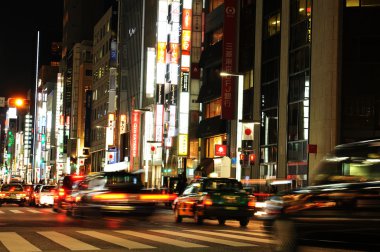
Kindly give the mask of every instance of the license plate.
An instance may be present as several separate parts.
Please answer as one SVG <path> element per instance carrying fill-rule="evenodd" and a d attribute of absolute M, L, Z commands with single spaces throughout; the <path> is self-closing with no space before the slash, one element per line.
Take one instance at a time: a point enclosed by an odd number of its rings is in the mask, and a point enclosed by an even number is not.
<path fill-rule="evenodd" d="M 225 207 L 226 210 L 238 210 L 238 207 Z"/>

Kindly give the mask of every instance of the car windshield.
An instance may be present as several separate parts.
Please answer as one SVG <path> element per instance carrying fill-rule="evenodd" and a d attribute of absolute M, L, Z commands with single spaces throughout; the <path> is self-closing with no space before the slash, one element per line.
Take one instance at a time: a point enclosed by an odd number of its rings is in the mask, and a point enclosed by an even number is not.
<path fill-rule="evenodd" d="M 329 184 L 338 183 L 351 183 L 355 182 L 376 181 L 380 180 L 380 158 L 373 158 L 369 155 L 368 157 L 344 157 L 330 156 L 326 158 L 321 162 L 316 171 L 313 177 L 313 185 Z"/>
<path fill-rule="evenodd" d="M 54 190 L 55 186 L 44 186 L 43 188 L 42 186 L 41 192 L 50 192 Z"/>
<path fill-rule="evenodd" d="M 23 187 L 20 185 L 3 185 L 1 189 L 1 191 L 23 191 Z"/>
<path fill-rule="evenodd" d="M 206 191 L 239 191 L 243 188 L 242 187 L 241 183 L 236 180 L 228 179 L 214 179 L 212 180 L 206 180 L 204 184 L 204 187 Z"/>

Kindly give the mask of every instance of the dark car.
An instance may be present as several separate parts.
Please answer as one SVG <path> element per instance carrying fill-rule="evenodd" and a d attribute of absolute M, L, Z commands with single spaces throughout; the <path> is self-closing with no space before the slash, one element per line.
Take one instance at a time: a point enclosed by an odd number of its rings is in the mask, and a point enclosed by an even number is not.
<path fill-rule="evenodd" d="M 72 194 L 73 190 L 77 187 L 80 182 L 84 180 L 85 176 L 79 175 L 66 175 L 59 179 L 54 194 L 53 211 L 58 212 L 69 209 L 70 208 L 73 200 Z"/>
<path fill-rule="evenodd" d="M 321 245 L 326 244 L 363 250 L 380 251 L 380 140 L 372 140 L 337 146 L 331 154 L 327 155 L 317 168 L 313 177 L 311 186 L 277 194 L 266 201 L 266 224 L 272 229 L 278 245 L 277 250 L 282 251 L 295 251 L 298 245 L 307 242 Z"/>
<path fill-rule="evenodd" d="M 1 188 L 0 197 L 0 206 L 5 203 L 13 204 L 17 204 L 20 206 L 25 206 L 26 203 L 28 199 L 27 200 L 27 195 L 24 191 L 22 184 L 16 183 L 12 183 L 10 184 L 3 184 Z"/>
<path fill-rule="evenodd" d="M 144 190 L 142 180 L 141 182 L 140 174 L 134 174 L 123 171 L 117 171 L 113 172 L 100 172 L 87 176 L 85 180 L 81 182 L 76 190 L 74 190 L 72 195 L 74 199 L 69 214 L 76 216 L 97 216 L 108 213 L 139 214 L 148 215 L 153 213 L 157 202 L 161 202 L 165 195 L 151 190 Z"/>
<path fill-rule="evenodd" d="M 222 226 L 226 222 L 224 221 L 231 219 L 239 221 L 241 226 L 247 226 L 251 217 L 253 216 L 255 203 L 254 198 L 250 197 L 246 191 L 242 189 L 242 184 L 235 179 L 227 178 L 202 178 L 192 181 L 186 188 L 182 195 L 178 197 L 173 207 L 175 215 L 176 222 L 181 222 L 184 217 L 194 218 L 195 222 L 201 225 L 204 219 L 217 219 Z"/>

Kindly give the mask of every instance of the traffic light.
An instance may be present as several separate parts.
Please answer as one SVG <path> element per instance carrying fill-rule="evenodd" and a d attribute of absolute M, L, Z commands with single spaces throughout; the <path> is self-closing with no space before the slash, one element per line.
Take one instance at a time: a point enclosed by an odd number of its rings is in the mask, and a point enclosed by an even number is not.
<path fill-rule="evenodd" d="M 249 158 L 250 165 L 254 165 L 255 163 L 256 158 L 256 154 L 251 154 L 250 153 Z"/>
<path fill-rule="evenodd" d="M 243 154 L 240 154 L 240 164 L 243 164 L 245 159 L 245 154 L 241 153 Z"/>
<path fill-rule="evenodd" d="M 29 101 L 28 99 L 18 98 L 8 98 L 7 103 L 8 103 L 8 107 L 23 108 L 27 108 L 25 107 L 29 106 Z"/>

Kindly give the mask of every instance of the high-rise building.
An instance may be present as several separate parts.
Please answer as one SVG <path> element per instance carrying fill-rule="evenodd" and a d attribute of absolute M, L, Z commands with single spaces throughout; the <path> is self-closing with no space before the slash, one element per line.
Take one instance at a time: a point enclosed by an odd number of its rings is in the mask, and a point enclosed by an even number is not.
<path fill-rule="evenodd" d="M 209 1 L 205 9 L 205 47 L 201 59 L 203 79 L 198 101 L 203 103 L 203 118 L 200 124 L 198 136 L 202 138 L 202 157 L 212 158 L 210 166 L 207 162 L 201 163 L 200 170 L 205 166 L 208 173 L 216 169 L 211 167 L 220 156 L 214 154 L 216 142 L 227 145 L 229 149 L 226 154 L 232 159 L 231 174 L 239 179 L 250 178 L 285 178 L 294 180 L 296 185 L 306 185 L 311 177 L 314 167 L 335 145 L 356 140 L 379 137 L 379 96 L 375 89 L 378 77 L 373 74 L 380 62 L 374 46 L 379 36 L 379 32 L 369 29 L 379 13 L 380 7 L 377 2 L 362 0 L 333 1 L 325 0 L 263 0 L 234 2 L 236 1 Z M 237 76 L 243 80 L 243 112 L 240 126 L 230 119 L 224 120 L 224 114 L 227 88 L 224 77 L 219 76 L 222 71 Z M 228 50 L 227 39 L 231 32 L 226 28 L 231 25 L 226 23 L 226 15 L 232 14 L 235 9 L 239 14 L 237 38 L 239 42 L 236 61 L 240 65 L 228 69 L 224 68 Z M 239 127 L 248 127 L 245 123 L 254 125 L 237 138 Z M 238 78 L 236 78 L 233 90 L 239 92 L 232 97 L 237 97 L 241 91 L 236 89 Z M 249 131 L 253 140 L 242 140 Z M 253 162 L 247 159 L 253 153 Z M 232 102 L 237 107 L 239 101 Z M 234 125 L 238 125 L 238 129 L 234 130 Z"/>

